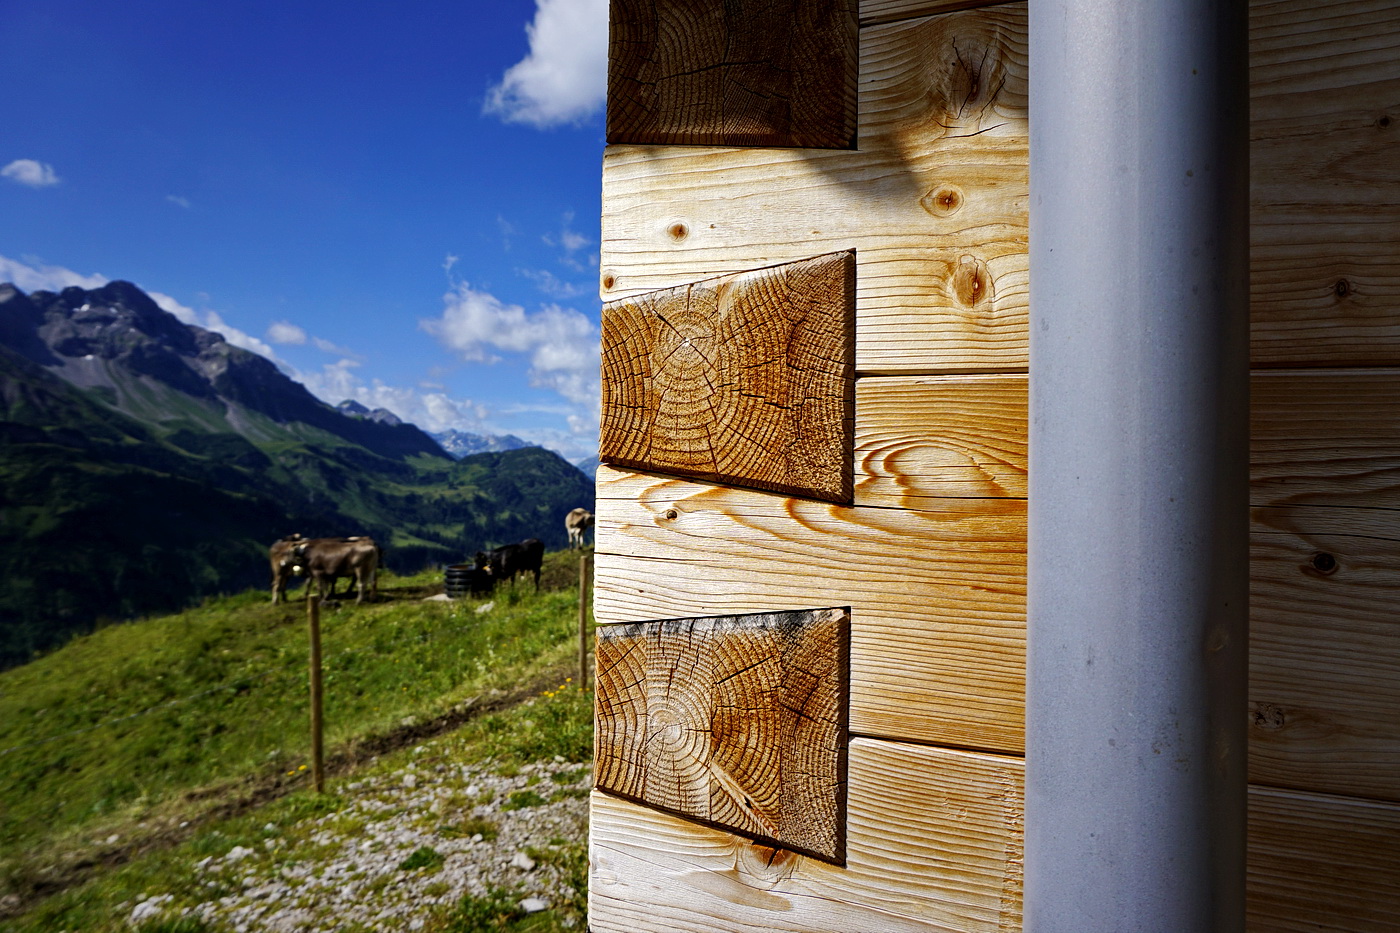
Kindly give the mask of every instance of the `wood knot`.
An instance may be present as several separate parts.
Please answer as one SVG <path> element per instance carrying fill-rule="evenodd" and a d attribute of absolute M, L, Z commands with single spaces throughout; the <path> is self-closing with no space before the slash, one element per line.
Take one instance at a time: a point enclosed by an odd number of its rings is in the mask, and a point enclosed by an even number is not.
<path fill-rule="evenodd" d="M 741 874 L 755 880 L 772 885 L 779 883 L 789 878 L 801 860 L 801 856 L 788 850 L 758 843 L 740 844 L 740 850 L 737 854 L 736 865 Z"/>
<path fill-rule="evenodd" d="M 992 281 L 985 262 L 971 256 L 962 256 L 953 274 L 952 289 L 957 299 L 964 307 L 973 308 L 991 300 L 992 295 Z"/>
<path fill-rule="evenodd" d="M 1253 727 L 1269 731 L 1275 731 L 1284 727 L 1286 723 L 1285 711 L 1279 706 L 1268 703 L 1252 704 L 1251 719 Z"/>
<path fill-rule="evenodd" d="M 668 520 L 675 520 L 679 517 L 679 513 L 675 508 L 665 510 L 664 517 Z"/>
<path fill-rule="evenodd" d="M 670 225 L 667 230 L 667 234 L 674 242 L 679 242 L 687 238 L 689 232 L 688 227 L 683 223 L 677 222 Z"/>
<path fill-rule="evenodd" d="M 602 275 L 601 282 L 602 290 L 612 290 L 616 285 L 616 278 L 614 274 L 610 272 L 606 272 Z"/>
<path fill-rule="evenodd" d="M 1333 554 L 1326 552 L 1320 552 L 1314 555 L 1310 563 L 1311 569 L 1319 574 L 1326 575 L 1331 575 L 1337 571 L 1339 564 L 1336 558 Z"/>
<path fill-rule="evenodd" d="M 937 217 L 948 217 L 958 212 L 964 204 L 964 195 L 959 187 L 949 184 L 945 184 L 928 192 L 920 201 L 921 206 L 930 214 Z"/>
<path fill-rule="evenodd" d="M 1338 298 L 1343 299 L 1349 296 L 1353 290 L 1350 282 L 1343 277 L 1335 283 L 1333 290 Z"/>
<path fill-rule="evenodd" d="M 1383 130 L 1388 128 L 1391 124 L 1391 119 L 1389 115 L 1382 115 L 1377 121 L 1377 127 Z"/>

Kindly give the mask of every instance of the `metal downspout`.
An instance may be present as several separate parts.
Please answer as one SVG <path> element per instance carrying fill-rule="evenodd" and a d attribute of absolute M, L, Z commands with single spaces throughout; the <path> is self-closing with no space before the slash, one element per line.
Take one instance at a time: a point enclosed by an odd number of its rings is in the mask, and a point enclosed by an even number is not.
<path fill-rule="evenodd" d="M 1031 153 L 1031 312 L 1025 928 L 1030 933 L 1226 933 L 1243 930 L 1248 552 L 1248 128 L 1246 4 L 1225 0 L 1030 0 Z"/>

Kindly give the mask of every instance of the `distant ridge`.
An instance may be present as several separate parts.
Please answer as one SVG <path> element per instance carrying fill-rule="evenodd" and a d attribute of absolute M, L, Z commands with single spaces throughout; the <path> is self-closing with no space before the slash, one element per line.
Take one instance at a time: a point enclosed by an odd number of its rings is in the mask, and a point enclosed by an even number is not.
<path fill-rule="evenodd" d="M 430 436 L 437 441 L 444 450 L 454 457 L 461 458 L 475 454 L 519 449 L 532 446 L 529 442 L 510 434 L 502 435 L 482 435 L 453 429 L 442 432 L 430 432 Z"/>

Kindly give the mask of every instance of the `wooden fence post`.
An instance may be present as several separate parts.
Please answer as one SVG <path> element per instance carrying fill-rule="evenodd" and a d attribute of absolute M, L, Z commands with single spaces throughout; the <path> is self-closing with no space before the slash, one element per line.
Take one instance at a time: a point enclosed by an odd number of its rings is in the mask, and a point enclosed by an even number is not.
<path fill-rule="evenodd" d="M 579 688 L 586 690 L 592 686 L 588 674 L 589 638 L 588 609 L 589 573 L 589 557 L 585 554 L 580 556 L 579 571 L 579 678 Z"/>
<path fill-rule="evenodd" d="M 322 686 L 319 597 L 314 594 L 307 594 L 310 645 L 309 668 L 311 717 L 312 767 L 313 783 L 317 793 L 324 793 L 322 698 Z"/>

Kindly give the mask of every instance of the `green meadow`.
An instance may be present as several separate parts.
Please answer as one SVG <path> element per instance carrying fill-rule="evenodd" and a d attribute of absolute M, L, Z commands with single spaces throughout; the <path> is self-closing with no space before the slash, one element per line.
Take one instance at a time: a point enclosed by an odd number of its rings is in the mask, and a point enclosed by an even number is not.
<path fill-rule="evenodd" d="M 298 589 L 289 603 L 273 607 L 265 590 L 212 599 L 187 612 L 102 628 L 22 667 L 0 672 L 0 925 L 7 929 L 106 929 L 111 907 L 172 866 L 202 858 L 211 832 L 230 839 L 246 829 L 335 807 L 335 784 L 388 765 L 406 744 L 430 741 L 453 761 L 485 761 L 505 770 L 538 760 L 588 761 L 592 750 L 591 704 L 585 691 L 556 689 L 577 672 L 578 555 L 548 554 L 541 593 L 528 582 L 504 586 L 488 599 L 425 600 L 442 589 L 439 571 L 404 578 L 381 574 L 378 600 L 358 607 L 351 598 L 329 604 L 321 613 L 328 794 L 316 794 L 310 785 L 307 608 Z M 526 928 L 504 914 L 499 929 L 546 929 L 550 918 L 534 916 Z M 464 916 L 484 906 L 463 903 Z"/>

